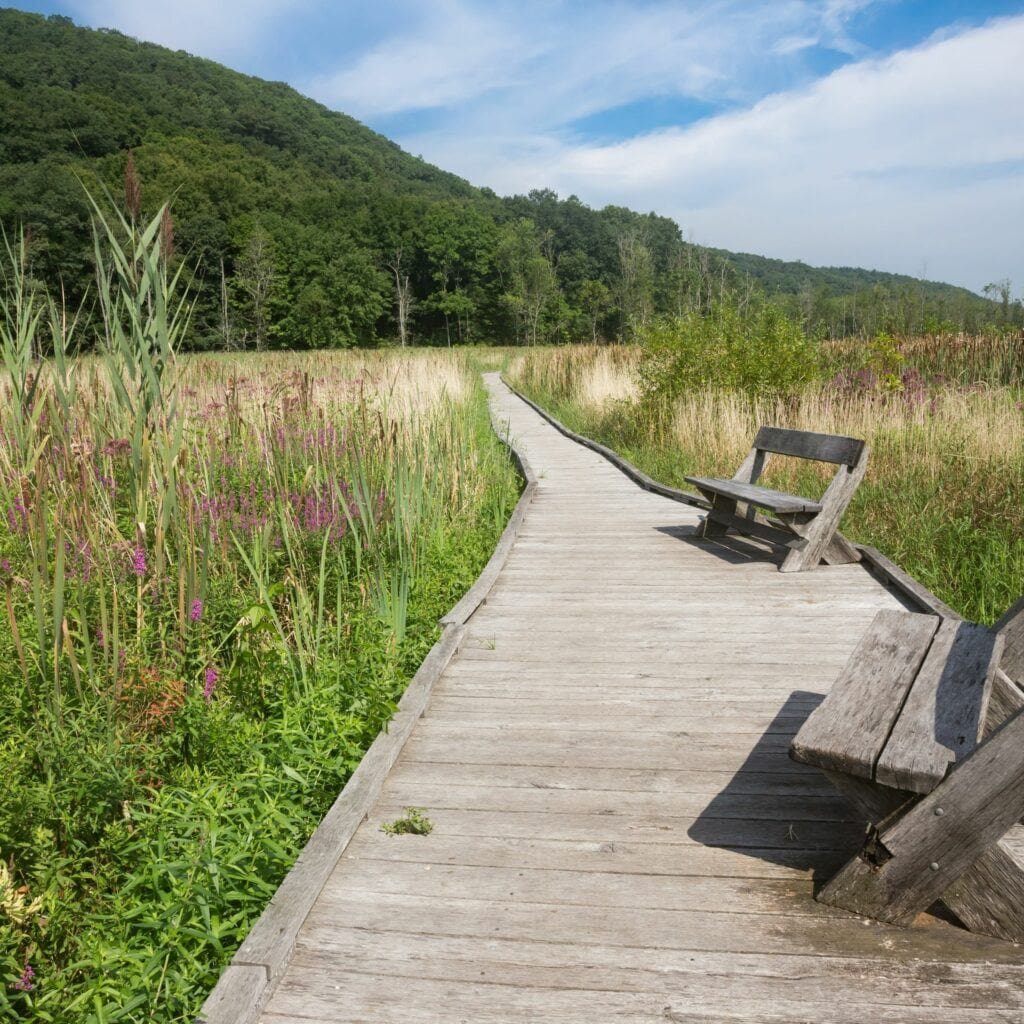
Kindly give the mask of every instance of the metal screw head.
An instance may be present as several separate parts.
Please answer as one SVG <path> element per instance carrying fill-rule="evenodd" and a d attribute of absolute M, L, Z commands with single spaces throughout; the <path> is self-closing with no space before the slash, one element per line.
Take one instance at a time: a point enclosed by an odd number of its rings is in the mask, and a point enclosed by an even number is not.
<path fill-rule="evenodd" d="M 944 809 L 940 807 L 936 807 L 934 811 L 934 816 L 940 817 L 944 815 Z"/>
<path fill-rule="evenodd" d="M 939 869 L 939 863 L 937 862 L 931 862 L 930 867 L 931 871 L 938 871 Z"/>

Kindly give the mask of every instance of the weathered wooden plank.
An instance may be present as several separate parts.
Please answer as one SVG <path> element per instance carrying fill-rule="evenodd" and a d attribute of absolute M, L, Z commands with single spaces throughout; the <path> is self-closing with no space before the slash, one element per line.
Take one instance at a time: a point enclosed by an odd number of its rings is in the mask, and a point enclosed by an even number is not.
<path fill-rule="evenodd" d="M 877 782 L 894 788 L 927 794 L 944 778 L 952 765 L 961 761 L 976 747 L 981 736 L 994 676 L 1003 642 L 987 628 L 960 621 L 942 621 L 878 761 L 875 776 Z"/>
<path fill-rule="evenodd" d="M 788 429 L 771 426 L 762 426 L 755 437 L 753 447 L 759 450 L 810 460 L 852 466 L 858 463 L 862 457 L 865 447 L 865 441 L 851 437 Z"/>
<path fill-rule="evenodd" d="M 795 760 L 831 771 L 849 774 L 869 780 L 914 678 L 926 655 L 940 620 L 934 617 L 883 610 L 878 613 L 837 680 L 832 691 L 808 719 L 793 742 L 792 755 Z"/>
<path fill-rule="evenodd" d="M 458 750 L 463 741 L 493 740 L 492 732 L 500 732 L 503 739 L 514 745 L 522 741 L 563 745 L 567 749 L 591 749 L 594 744 L 604 745 L 617 739 L 620 751 L 640 754 L 648 752 L 655 761 L 669 757 L 688 759 L 688 752 L 679 750 L 681 740 L 699 739 L 703 750 L 725 750 L 743 753 L 750 751 L 786 753 L 791 741 L 791 732 L 741 729 L 729 730 L 706 720 L 699 728 L 673 731 L 655 728 L 636 728 L 624 734 L 606 721 L 603 730 L 586 730 L 570 735 L 556 722 L 538 725 L 510 720 L 491 730 L 481 728 L 475 723 L 461 723 L 445 717 L 428 716 L 423 719 L 417 732 L 420 738 L 451 738 L 454 742 L 453 749 Z"/>
<path fill-rule="evenodd" d="M 743 770 L 736 772 L 693 769 L 630 769 L 602 767 L 534 767 L 523 765 L 452 763 L 460 752 L 450 749 L 448 762 L 423 762 L 404 756 L 392 771 L 390 778 L 395 780 L 420 781 L 427 785 L 472 786 L 537 789 L 564 789 L 583 794 L 593 791 L 638 792 L 649 794 L 694 794 L 712 798 L 724 792 L 737 795 L 814 796 L 830 796 L 832 789 L 820 773 L 801 770 L 785 773 L 765 773 Z"/>
<path fill-rule="evenodd" d="M 822 507 L 820 503 L 814 500 L 731 479 L 726 479 L 686 476 L 686 480 L 708 494 L 721 495 L 731 499 L 757 505 L 776 512 L 820 512 Z"/>
<path fill-rule="evenodd" d="M 429 931 L 442 935 L 570 943 L 581 942 L 615 946 L 720 952 L 797 954 L 811 949 L 823 956 L 867 957 L 892 964 L 910 956 L 941 960 L 947 957 L 952 934 L 962 946 L 961 960 L 1021 961 L 1019 953 L 1002 942 L 935 924 L 930 928 L 911 931 L 836 913 L 825 916 L 787 917 L 781 914 L 744 913 L 739 927 L 736 912 L 673 910 L 637 908 L 627 915 L 615 908 L 484 900 L 468 897 L 451 899 L 391 894 L 343 894 L 327 890 L 311 916 L 305 940 L 329 948 L 331 931 L 340 920 L 348 927 L 375 927 L 382 930 Z"/>
<path fill-rule="evenodd" d="M 542 710 L 497 712 L 493 710 L 471 711 L 432 710 L 424 718 L 461 731 L 475 730 L 483 734 L 515 727 L 557 728 L 567 733 L 608 733 L 611 718 L 617 725 L 620 719 L 631 719 L 631 729 L 642 735 L 669 735 L 677 737 L 683 733 L 693 736 L 705 733 L 735 733 L 759 736 L 768 734 L 793 737 L 806 718 L 806 714 L 782 718 L 767 712 L 761 715 L 717 714 L 710 706 L 704 709 L 708 714 L 701 716 L 698 709 L 689 708 L 690 714 L 685 717 L 670 713 L 664 708 L 655 707 L 644 713 L 636 709 L 618 709 L 611 703 L 590 713 L 574 717 L 570 708 L 550 702 L 542 702 L 546 705 Z"/>
<path fill-rule="evenodd" d="M 676 816 L 686 818 L 770 818 L 789 822 L 806 821 L 854 822 L 854 817 L 845 802 L 832 795 L 781 795 L 771 792 L 752 794 L 718 793 L 710 804 L 707 794 L 677 793 L 642 793 L 627 791 L 592 790 L 588 791 L 514 787 L 434 785 L 406 778 L 388 781 L 381 798 L 389 803 L 459 810 L 580 814 Z"/>
<path fill-rule="evenodd" d="M 434 808 L 428 805 L 425 810 L 437 836 L 532 838 L 565 841 L 623 842 L 718 846 L 734 848 L 825 850 L 830 851 L 855 849 L 863 834 L 862 826 L 844 822 L 792 821 L 781 819 L 736 819 L 701 816 L 693 818 L 663 814 L 630 815 L 570 813 L 548 814 L 524 811 L 515 813 Z M 403 816 L 404 804 L 378 804 L 370 820 L 376 828 Z M 411 841 L 430 842 L 422 837 L 413 837 Z"/>
<path fill-rule="evenodd" d="M 414 842 L 418 837 L 390 837 L 373 828 L 363 827 L 346 850 L 345 859 L 371 858 L 395 863 L 446 864 L 571 870 L 582 873 L 620 873 L 624 874 L 773 879 L 826 878 L 840 868 L 849 855 L 848 851 L 804 850 L 794 841 L 791 849 L 689 845 L 662 842 L 580 841 L 509 837 L 475 837 L 431 835 L 429 842 Z"/>
<path fill-rule="evenodd" d="M 983 733 L 987 736 L 1024 707 L 1024 691 L 1005 674 L 1000 667 L 994 674 L 991 694 Z"/>
<path fill-rule="evenodd" d="M 466 898 L 531 904 L 535 903 L 602 908 L 704 911 L 717 906 L 742 905 L 751 912 L 795 918 L 833 915 L 834 911 L 810 898 L 813 884 L 811 877 L 778 879 L 623 873 L 611 871 L 599 873 L 527 865 L 505 866 L 446 864 L 351 858 L 325 890 L 329 895 L 338 894 L 372 898 L 373 893 L 448 900 Z"/>
<path fill-rule="evenodd" d="M 691 698 L 645 692 L 638 696 L 616 699 L 591 692 L 577 699 L 550 696 L 540 699 L 494 695 L 472 696 L 452 693 L 447 687 L 439 687 L 426 711 L 427 717 L 468 718 L 504 723 L 514 720 L 556 721 L 567 726 L 571 723 L 583 722 L 588 729 L 591 722 L 603 722 L 606 728 L 609 715 L 617 719 L 630 717 L 699 722 L 705 726 L 710 718 L 716 723 L 741 722 L 763 730 L 779 725 L 778 731 L 787 732 L 801 724 L 821 699 L 808 694 L 799 704 L 788 700 L 782 712 L 777 699 L 734 701 L 718 696 L 713 707 L 703 705 Z"/>
<path fill-rule="evenodd" d="M 198 1024 L 252 1024 L 258 1019 L 260 1011 L 268 994 L 268 970 L 263 966 L 241 966 L 230 963 L 224 970 L 217 984 L 203 1004 L 196 1019 Z"/>
<path fill-rule="evenodd" d="M 804 1003 L 798 1011 L 736 994 L 730 999 L 719 989 L 700 999 L 700 1017 L 694 1018 L 691 992 L 684 990 L 669 997 L 659 993 L 626 993 L 589 990 L 584 993 L 532 986 L 450 982 L 444 980 L 403 978 L 400 982 L 392 976 L 364 974 L 351 970 L 336 973 L 339 984 L 333 988 L 318 984 L 314 970 L 308 984 L 289 979 L 263 1019 L 270 1024 L 364 1024 L 368 1021 L 407 1021 L 413 1024 L 436 1024 L 440 1021 L 472 1022 L 476 1024 L 511 1024 L 522 1021 L 543 1021 L 547 1024 L 593 1024 L 599 1022 L 637 1021 L 647 1024 L 726 1024 L 862 1024 L 868 1019 L 875 1024 L 935 1024 L 939 1020 L 933 1007 L 842 1004 L 834 1001 Z M 1018 1010 L 960 1008 L 950 1012 L 948 1024 L 1020 1024 Z"/>
<path fill-rule="evenodd" d="M 479 738 L 457 742 L 450 736 L 425 737 L 418 728 L 408 742 L 408 755 L 412 760 L 450 763 L 455 755 L 464 764 L 514 764 L 538 767 L 650 769 L 685 769 L 717 772 L 742 770 L 789 775 L 801 772 L 813 773 L 814 768 L 797 764 L 787 757 L 785 750 L 761 750 L 755 743 L 744 745 L 715 743 L 701 746 L 699 759 L 688 754 L 681 741 L 665 745 L 656 752 L 646 748 L 643 743 L 610 747 L 607 742 L 594 741 L 567 743 L 555 738 L 547 742 L 519 740 L 509 736 L 511 742 L 501 743 Z"/>
<path fill-rule="evenodd" d="M 1024 857 L 1020 848 L 1001 840 L 985 850 L 963 874 L 943 893 L 942 900 L 968 928 L 975 932 L 1000 937 L 1019 943 L 1024 935 Z"/>
<path fill-rule="evenodd" d="M 338 927 L 329 950 L 297 950 L 296 963 L 308 968 L 339 965 L 345 970 L 356 963 L 369 972 L 402 977 L 420 977 L 530 985 L 584 991 L 591 987 L 604 991 L 659 991 L 696 994 L 723 984 L 723 979 L 738 978 L 748 995 L 754 992 L 772 1005 L 793 1007 L 805 1000 L 854 1002 L 868 1007 L 873 1004 L 971 1008 L 987 1005 L 1016 1010 L 1024 1006 L 1024 968 L 1008 964 L 942 964 L 914 961 L 894 963 L 848 957 L 699 952 L 575 943 L 534 942 L 506 939 L 448 937 L 404 931 L 370 932 Z"/>

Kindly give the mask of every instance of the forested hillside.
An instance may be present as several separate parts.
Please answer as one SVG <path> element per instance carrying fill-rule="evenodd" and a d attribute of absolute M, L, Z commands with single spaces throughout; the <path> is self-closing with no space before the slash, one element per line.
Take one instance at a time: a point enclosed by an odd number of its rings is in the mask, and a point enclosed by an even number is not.
<path fill-rule="evenodd" d="M 34 276 L 63 284 L 70 302 L 87 301 L 92 275 L 89 209 L 84 186 L 123 204 L 126 184 L 143 218 L 171 199 L 175 258 L 196 269 L 195 343 L 207 347 L 313 347 L 346 345 L 395 338 L 411 343 L 524 342 L 601 339 L 622 336 L 634 320 L 700 306 L 725 288 L 744 294 L 763 289 L 800 313 L 810 331 L 822 335 L 979 326 L 1019 318 L 1020 304 L 991 302 L 964 289 L 846 268 L 825 270 L 692 246 L 671 219 L 612 206 L 598 211 L 545 190 L 505 199 L 432 166 L 343 114 L 333 112 L 284 85 L 244 76 L 211 62 L 106 31 L 78 29 L 68 19 L 1 10 L 0 15 L 0 222 L 9 235 L 25 226 Z"/>

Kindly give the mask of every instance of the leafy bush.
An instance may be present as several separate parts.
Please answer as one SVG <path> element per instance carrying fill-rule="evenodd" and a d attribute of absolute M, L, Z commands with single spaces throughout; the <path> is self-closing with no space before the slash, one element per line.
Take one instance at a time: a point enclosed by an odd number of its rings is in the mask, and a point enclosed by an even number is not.
<path fill-rule="evenodd" d="M 760 396 L 786 394 L 820 377 L 822 365 L 819 347 L 808 339 L 797 321 L 769 302 L 744 312 L 732 303 L 717 303 L 706 315 L 692 311 L 681 316 L 657 318 L 638 330 L 638 340 L 642 347 L 640 382 L 645 399 L 668 402 L 688 391 L 708 389 L 734 391 Z"/>

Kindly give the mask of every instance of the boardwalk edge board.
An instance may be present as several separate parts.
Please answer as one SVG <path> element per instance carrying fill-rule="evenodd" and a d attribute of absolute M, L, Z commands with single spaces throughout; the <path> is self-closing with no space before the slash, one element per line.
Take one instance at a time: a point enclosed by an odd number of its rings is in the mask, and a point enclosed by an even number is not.
<path fill-rule="evenodd" d="M 564 436 L 602 456 L 643 489 L 682 503 L 706 510 L 711 506 L 698 495 L 662 484 L 650 477 L 616 452 L 600 443 L 570 429 L 512 385 L 503 373 L 500 379 L 509 390 L 536 412 Z M 945 618 L 960 620 L 961 616 L 906 572 L 874 547 L 859 544 L 843 537 L 861 556 L 861 561 L 875 577 L 893 588 L 916 609 Z M 843 536 L 837 530 L 836 537 Z"/>
<path fill-rule="evenodd" d="M 496 436 L 507 447 L 525 486 L 489 561 L 468 591 L 440 621 L 442 632 L 406 689 L 390 722 L 374 741 L 290 869 L 261 916 L 257 920 L 199 1011 L 196 1024 L 254 1024 L 291 958 L 297 935 L 316 899 L 359 826 L 377 800 L 383 784 L 428 701 L 432 688 L 457 652 L 466 632 L 465 624 L 485 600 L 508 557 L 537 487 L 537 478 L 524 453 L 517 448 L 506 424 L 491 413 L 491 422 Z"/>

